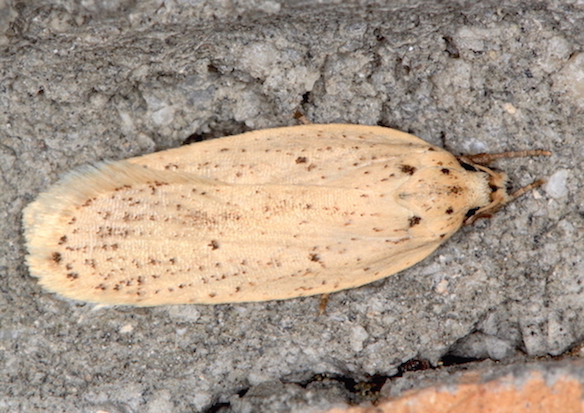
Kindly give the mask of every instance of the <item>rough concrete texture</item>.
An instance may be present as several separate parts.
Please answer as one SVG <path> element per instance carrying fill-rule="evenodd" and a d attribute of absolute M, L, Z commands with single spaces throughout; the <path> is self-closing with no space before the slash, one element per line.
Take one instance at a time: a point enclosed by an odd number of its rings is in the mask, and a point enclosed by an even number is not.
<path fill-rule="evenodd" d="M 329 387 L 314 377 L 341 377 L 344 383 L 394 375 L 402 363 L 416 357 L 436 365 L 443 356 L 504 359 L 524 353 L 530 356 L 560 355 L 584 337 L 584 184 L 582 175 L 584 123 L 584 4 L 580 1 L 509 2 L 421 1 L 204 1 L 168 0 L 48 1 L 24 2 L 0 0 L 0 238 L 0 412 L 149 412 L 258 411 L 242 402 L 246 391 L 255 398 L 273 400 L 271 412 L 321 410 L 355 396 L 355 386 Z M 552 158 L 498 161 L 497 165 L 510 173 L 515 189 L 543 176 L 549 183 L 512 204 L 493 217 L 464 228 L 424 262 L 397 275 L 365 287 L 331 295 L 325 316 L 318 314 L 319 297 L 255 304 L 145 308 L 99 308 L 63 300 L 41 290 L 26 270 L 20 220 L 23 207 L 70 168 L 104 159 L 120 159 L 180 145 L 184 140 L 219 136 L 253 129 L 294 124 L 293 113 L 300 109 L 311 121 L 379 124 L 405 130 L 457 153 L 542 148 L 554 151 Z"/>

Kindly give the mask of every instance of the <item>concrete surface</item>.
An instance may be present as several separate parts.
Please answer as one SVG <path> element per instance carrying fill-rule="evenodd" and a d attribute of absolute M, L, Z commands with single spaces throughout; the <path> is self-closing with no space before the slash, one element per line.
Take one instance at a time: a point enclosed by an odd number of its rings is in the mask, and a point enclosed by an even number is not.
<path fill-rule="evenodd" d="M 580 1 L 515 2 L 413 1 L 205 1 L 167 0 L 49 1 L 23 2 L 0 0 L 0 281 L 0 412 L 214 412 L 259 411 L 241 401 L 247 396 L 270 401 L 274 412 L 319 410 L 359 398 L 354 383 L 395 375 L 403 363 L 416 357 L 435 365 L 444 357 L 505 359 L 563 354 L 584 337 L 584 187 L 582 170 L 584 125 L 584 4 Z M 365 287 L 332 295 L 325 315 L 318 315 L 319 297 L 258 304 L 148 308 L 99 308 L 63 300 L 40 289 L 26 270 L 20 220 L 22 208 L 62 174 L 76 166 L 104 159 L 119 159 L 177 146 L 182 142 L 295 123 L 293 116 L 298 109 L 316 123 L 342 122 L 385 125 L 407 131 L 458 154 L 541 148 L 555 152 L 549 159 L 502 160 L 496 164 L 510 173 L 515 189 L 543 176 L 549 184 L 513 203 L 492 218 L 464 228 L 426 261 L 397 275 Z"/>

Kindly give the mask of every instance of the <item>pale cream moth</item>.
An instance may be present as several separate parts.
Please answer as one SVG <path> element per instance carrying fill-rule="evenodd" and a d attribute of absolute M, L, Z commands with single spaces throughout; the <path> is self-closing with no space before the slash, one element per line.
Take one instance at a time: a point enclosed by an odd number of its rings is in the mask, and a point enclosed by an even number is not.
<path fill-rule="evenodd" d="M 209 304 L 277 300 L 333 292 L 370 283 L 405 269 L 425 258 L 464 224 L 492 212 L 534 185 L 509 196 L 505 188 L 507 176 L 483 166 L 498 155 L 482 155 L 457 158 L 448 152 L 411 135 L 383 127 L 335 124 L 329 125 L 314 124 L 256 131 L 199 143 L 116 162 L 105 162 L 76 169 L 42 194 L 25 209 L 23 219 L 30 272 L 48 290 L 73 299 L 97 303 L 145 306 L 188 303 Z M 544 151 L 525 151 L 501 156 L 525 156 L 550 155 Z"/>

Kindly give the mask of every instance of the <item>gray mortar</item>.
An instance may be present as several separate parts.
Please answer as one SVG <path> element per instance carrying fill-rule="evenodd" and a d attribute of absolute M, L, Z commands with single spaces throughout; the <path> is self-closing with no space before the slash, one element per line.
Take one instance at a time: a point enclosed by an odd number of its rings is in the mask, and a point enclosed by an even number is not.
<path fill-rule="evenodd" d="M 362 380 L 374 374 L 394 375 L 401 363 L 418 356 L 436 364 L 444 354 L 504 359 L 522 352 L 532 356 L 561 354 L 584 337 L 584 236 L 583 138 L 584 134 L 584 7 L 577 1 L 518 2 L 404 1 L 248 1 L 125 0 L 0 2 L 0 275 L 0 412 L 200 412 L 224 402 L 223 411 L 256 411 L 236 395 L 244 390 L 270 401 L 273 413 L 317 409 L 350 399 L 344 389 L 298 387 L 320 373 Z M 72 167 L 105 159 L 120 159 L 180 145 L 189 136 L 213 137 L 261 128 L 291 125 L 298 109 L 314 122 L 379 124 L 405 130 L 456 153 L 542 148 L 554 151 L 552 158 L 501 161 L 496 164 L 510 173 L 515 188 L 541 177 L 555 177 L 550 184 L 512 204 L 492 218 L 464 228 L 428 259 L 397 275 L 367 286 L 331 295 L 326 314 L 318 316 L 319 297 L 255 304 L 147 308 L 100 308 L 63 300 L 42 290 L 26 270 L 20 220 L 23 207 Z"/>

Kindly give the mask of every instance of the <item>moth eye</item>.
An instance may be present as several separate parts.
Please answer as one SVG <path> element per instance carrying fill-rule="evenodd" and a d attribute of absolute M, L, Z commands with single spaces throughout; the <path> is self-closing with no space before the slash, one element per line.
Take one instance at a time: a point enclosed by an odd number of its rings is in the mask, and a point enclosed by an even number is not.
<path fill-rule="evenodd" d="M 492 192 L 496 192 L 499 188 L 498 186 L 490 184 L 489 186 Z"/>
<path fill-rule="evenodd" d="M 477 172 L 477 169 L 473 166 L 467 163 L 461 161 L 460 164 L 464 169 L 470 171 Z"/>
<path fill-rule="evenodd" d="M 465 215 L 466 218 L 469 218 L 473 216 L 480 208 L 476 207 L 478 208 L 473 208 L 468 211 L 467 212 Z"/>

